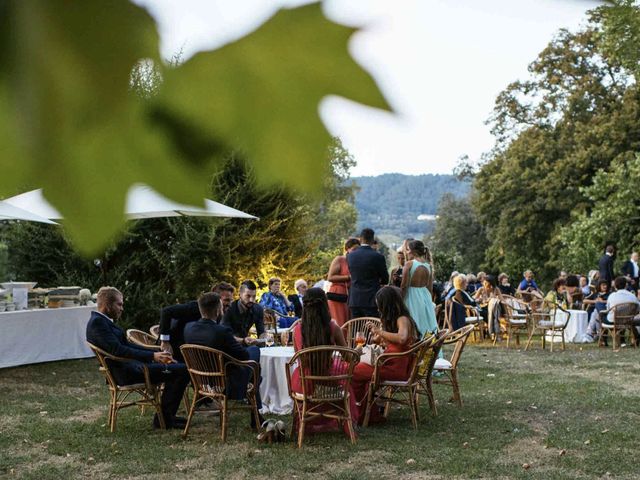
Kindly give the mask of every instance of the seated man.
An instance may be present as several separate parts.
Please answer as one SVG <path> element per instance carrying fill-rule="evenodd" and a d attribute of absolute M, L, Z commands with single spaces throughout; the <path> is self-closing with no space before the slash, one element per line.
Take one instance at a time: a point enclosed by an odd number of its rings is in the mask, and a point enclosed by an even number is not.
<path fill-rule="evenodd" d="M 201 314 L 201 318 L 195 322 L 191 322 L 185 326 L 184 337 L 186 343 L 201 345 L 219 350 L 241 361 L 254 360 L 259 364 L 260 358 L 260 349 L 256 346 L 243 347 L 234 337 L 232 331 L 228 328 L 218 324 L 215 320 L 220 314 L 223 308 L 220 296 L 213 292 L 202 294 L 197 301 Z M 247 385 L 252 377 L 248 368 L 236 367 L 228 369 L 227 388 L 227 394 L 231 399 L 245 400 Z M 256 402 L 259 411 L 262 407 L 258 386 L 256 384 Z M 251 427 L 256 429 L 255 420 L 252 414 L 251 419 Z"/>
<path fill-rule="evenodd" d="M 184 343 L 183 334 L 185 326 L 190 322 L 197 321 L 200 317 L 200 312 L 197 301 L 196 300 L 182 304 L 176 304 L 165 307 L 161 310 L 159 326 L 160 340 L 162 349 L 174 355 L 177 360 L 182 361 L 182 355 L 179 348 Z M 222 300 L 223 307 L 223 311 L 226 311 L 233 300 L 234 287 L 226 282 L 222 282 L 213 286 L 211 291 L 219 294 Z M 221 317 L 216 320 L 219 324 Z"/>
<path fill-rule="evenodd" d="M 239 291 L 239 300 L 232 302 L 229 308 L 223 317 L 221 324 L 230 328 L 234 336 L 238 342 L 248 345 L 256 343 L 256 339 L 249 337 L 249 332 L 252 327 L 255 327 L 258 338 L 265 337 L 264 316 L 263 308 L 260 305 L 255 303 L 257 287 L 254 282 L 250 280 L 246 280 L 241 285 Z"/>
<path fill-rule="evenodd" d="M 97 311 L 93 311 L 87 325 L 86 334 L 87 341 L 99 348 L 115 356 L 137 360 L 133 362 L 113 362 L 111 368 L 114 378 L 119 385 L 125 385 L 145 382 L 141 363 L 147 364 L 151 380 L 155 384 L 165 383 L 161 400 L 164 419 L 167 428 L 183 428 L 186 422 L 184 418 L 175 416 L 186 386 L 189 382 L 189 377 L 185 365 L 181 363 L 174 363 L 170 353 L 153 351 L 128 342 L 124 331 L 115 325 L 123 310 L 123 294 L 113 287 L 101 287 L 97 294 Z M 156 414 L 153 421 L 154 428 L 159 428 L 160 424 Z"/>
<path fill-rule="evenodd" d="M 627 289 L 628 285 L 627 279 L 623 276 L 620 276 L 614 279 L 614 285 L 615 291 L 608 296 L 607 303 L 607 308 L 608 312 L 607 316 L 602 318 L 602 323 L 605 324 L 612 325 L 614 321 L 614 313 L 613 308 L 624 303 L 634 303 L 640 307 L 640 301 L 635 294 Z M 638 332 L 634 329 L 633 336 L 637 340 L 638 336 Z M 623 344 L 623 339 L 621 339 L 621 344 Z"/>
<path fill-rule="evenodd" d="M 525 292 L 530 293 L 539 291 L 539 287 L 533 278 L 533 272 L 530 270 L 526 270 L 523 274 L 523 279 L 520 283 L 518 287 L 518 292 Z"/>
<path fill-rule="evenodd" d="M 300 318 L 302 315 L 303 302 L 303 298 L 308 288 L 307 282 L 303 279 L 297 279 L 294 285 L 297 294 L 293 294 L 288 296 L 289 301 L 290 301 L 294 308 L 294 312 L 296 317 Z"/>
<path fill-rule="evenodd" d="M 294 314 L 294 306 L 284 293 L 281 290 L 281 278 L 273 277 L 269 279 L 268 285 L 269 291 L 263 294 L 259 302 L 263 309 L 269 309 L 274 311 L 279 315 L 278 320 L 278 326 L 282 328 L 289 327 L 298 318 L 289 317 L 289 313 Z"/>

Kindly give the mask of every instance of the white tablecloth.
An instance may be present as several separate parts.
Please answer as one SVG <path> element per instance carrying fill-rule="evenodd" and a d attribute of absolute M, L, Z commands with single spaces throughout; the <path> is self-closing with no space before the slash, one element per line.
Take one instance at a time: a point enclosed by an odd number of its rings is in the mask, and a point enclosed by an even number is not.
<path fill-rule="evenodd" d="M 260 392 L 263 405 L 262 413 L 287 414 L 291 412 L 293 407 L 293 403 L 288 393 L 286 377 L 286 363 L 291 359 L 294 354 L 294 347 L 267 347 L 260 350 L 261 355 L 260 360 L 262 381 L 260 387 Z"/>
<path fill-rule="evenodd" d="M 93 354 L 86 344 L 86 325 L 90 317 L 90 312 L 96 307 L 71 307 L 67 308 L 27 310 L 11 312 L 0 312 L 0 368 L 50 361 L 91 357 Z"/>
<path fill-rule="evenodd" d="M 588 326 L 588 316 L 586 311 L 582 310 L 569 310 L 570 317 L 564 332 L 565 342 L 574 343 L 582 343 Z M 557 309 L 555 317 L 555 324 L 564 324 L 567 314 Z M 562 340 L 560 336 L 556 335 L 554 339 L 555 342 L 561 342 Z M 546 339 L 551 342 L 551 335 L 547 335 Z"/>

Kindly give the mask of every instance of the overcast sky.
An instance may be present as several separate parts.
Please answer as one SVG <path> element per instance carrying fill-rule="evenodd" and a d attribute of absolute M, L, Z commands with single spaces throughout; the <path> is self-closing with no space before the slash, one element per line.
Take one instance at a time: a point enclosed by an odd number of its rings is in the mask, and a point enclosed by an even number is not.
<path fill-rule="evenodd" d="M 496 95 L 510 82 L 527 76 L 527 66 L 545 46 L 560 27 L 575 29 L 586 20 L 586 11 L 599 3 L 591 0 L 329 0 L 324 3 L 326 15 L 344 24 L 365 25 L 365 30 L 354 37 L 350 46 L 353 57 L 372 74 L 396 111 L 394 115 L 369 109 L 338 98 L 325 99 L 320 106 L 320 113 L 330 132 L 341 137 L 358 162 L 354 175 L 375 175 L 392 172 L 412 174 L 429 173 L 450 173 L 459 156 L 466 154 L 475 160 L 492 146 L 492 138 L 484 122 L 491 112 Z M 164 57 L 169 57 L 183 47 L 186 58 L 197 51 L 214 48 L 244 35 L 265 21 L 280 7 L 305 3 L 297 0 L 136 0 L 140 4 L 146 5 L 158 21 Z"/>

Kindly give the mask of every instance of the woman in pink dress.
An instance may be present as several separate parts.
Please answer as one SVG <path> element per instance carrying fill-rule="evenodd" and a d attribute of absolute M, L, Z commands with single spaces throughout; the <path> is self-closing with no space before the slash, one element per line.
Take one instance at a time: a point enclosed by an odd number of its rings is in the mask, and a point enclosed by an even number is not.
<path fill-rule="evenodd" d="M 295 351 L 305 348 L 327 345 L 334 345 L 342 347 L 347 347 L 342 330 L 330 316 L 325 292 L 319 288 L 309 288 L 303 299 L 303 310 L 301 320 L 293 329 L 293 343 Z M 305 433 L 312 433 L 331 430 L 336 430 L 340 427 L 335 419 L 320 417 L 308 423 Z M 299 371 L 297 367 L 292 374 L 292 388 L 295 392 L 303 393 Z M 351 399 L 350 406 L 353 426 L 358 418 L 358 411 L 353 392 L 351 392 Z M 342 362 L 339 358 L 334 360 L 330 373 L 336 373 L 341 370 Z M 345 424 L 344 429 L 348 436 L 348 428 Z"/>
<path fill-rule="evenodd" d="M 373 335 L 373 341 L 385 346 L 384 353 L 399 353 L 407 351 L 418 339 L 418 331 L 416 325 L 403 301 L 400 288 L 391 286 L 385 286 L 376 293 L 376 303 L 381 314 L 382 328 L 369 324 L 368 325 Z M 352 385 L 360 410 L 359 424 L 364 421 L 369 384 L 372 378 L 374 369 L 372 365 L 362 362 L 355 367 Z M 391 359 L 383 365 L 379 371 L 380 377 L 385 380 L 405 380 L 409 377 L 410 357 Z M 374 404 L 370 416 L 370 423 L 377 423 L 384 420 L 378 408 Z"/>
<path fill-rule="evenodd" d="M 344 243 L 345 255 L 340 255 L 334 258 L 330 266 L 327 279 L 332 284 L 327 293 L 329 309 L 331 316 L 340 327 L 349 320 L 348 295 L 348 291 L 350 283 L 350 274 L 346 258 L 346 255 L 360 246 L 360 241 L 356 238 L 350 238 Z"/>

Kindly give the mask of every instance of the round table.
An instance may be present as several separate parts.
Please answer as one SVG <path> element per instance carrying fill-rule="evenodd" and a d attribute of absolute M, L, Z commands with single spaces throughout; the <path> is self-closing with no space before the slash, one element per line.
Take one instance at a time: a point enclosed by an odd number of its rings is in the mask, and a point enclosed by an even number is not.
<path fill-rule="evenodd" d="M 293 403 L 288 393 L 288 389 L 286 377 L 286 364 L 294 355 L 294 347 L 266 347 L 260 349 L 260 361 L 262 381 L 260 387 L 260 393 L 263 405 L 261 413 L 270 413 L 283 415 L 291 413 L 293 407 Z"/>
<path fill-rule="evenodd" d="M 572 343 L 583 343 L 589 320 L 587 312 L 583 310 L 569 310 L 568 313 L 570 315 L 564 334 L 565 342 Z M 564 324 L 567 314 L 557 309 L 555 317 L 555 324 Z M 554 342 L 561 342 L 562 338 L 558 335 L 554 337 Z M 546 339 L 551 342 L 551 335 L 547 334 Z"/>

